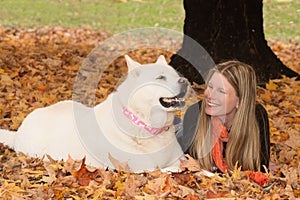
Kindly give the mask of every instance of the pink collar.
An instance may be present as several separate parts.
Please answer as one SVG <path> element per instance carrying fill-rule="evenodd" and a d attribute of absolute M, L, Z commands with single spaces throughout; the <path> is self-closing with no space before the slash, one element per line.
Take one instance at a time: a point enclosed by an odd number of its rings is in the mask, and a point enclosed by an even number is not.
<path fill-rule="evenodd" d="M 153 128 L 147 125 L 142 121 L 135 115 L 125 107 L 123 105 L 123 112 L 125 116 L 129 119 L 136 125 L 143 128 L 148 132 L 153 135 L 157 135 L 164 131 L 164 128 Z"/>

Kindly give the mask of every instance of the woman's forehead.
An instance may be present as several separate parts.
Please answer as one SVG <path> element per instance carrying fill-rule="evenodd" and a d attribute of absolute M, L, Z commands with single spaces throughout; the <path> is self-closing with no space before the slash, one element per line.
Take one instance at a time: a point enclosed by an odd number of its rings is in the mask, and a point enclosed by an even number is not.
<path fill-rule="evenodd" d="M 227 89 L 234 89 L 233 87 L 225 77 L 224 75 L 219 72 L 215 72 L 211 77 L 208 83 L 209 84 L 213 84 L 215 87 Z"/>

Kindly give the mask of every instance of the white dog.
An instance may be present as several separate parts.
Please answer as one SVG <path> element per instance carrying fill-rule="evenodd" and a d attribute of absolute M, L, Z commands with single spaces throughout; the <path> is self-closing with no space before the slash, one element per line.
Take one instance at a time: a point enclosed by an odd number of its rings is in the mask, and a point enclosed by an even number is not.
<path fill-rule="evenodd" d="M 176 71 L 168 65 L 164 57 L 160 56 L 155 63 L 142 65 L 132 60 L 129 56 L 125 56 L 128 67 L 128 75 L 124 82 L 104 101 L 93 108 L 89 108 L 77 102 L 71 101 L 62 101 L 48 107 L 37 109 L 27 116 L 17 132 L 0 129 L 0 141 L 17 151 L 35 157 L 42 157 L 47 154 L 56 160 L 67 159 L 69 154 L 74 159 L 82 159 L 86 156 L 86 164 L 96 167 L 107 167 L 114 168 L 110 156 L 122 162 L 127 162 L 132 171 L 139 172 L 146 170 L 153 170 L 157 168 L 174 170 L 179 169 L 179 159 L 184 155 L 176 139 L 173 121 L 176 111 L 184 107 L 183 99 L 186 93 L 189 85 L 186 79 L 179 77 Z"/>

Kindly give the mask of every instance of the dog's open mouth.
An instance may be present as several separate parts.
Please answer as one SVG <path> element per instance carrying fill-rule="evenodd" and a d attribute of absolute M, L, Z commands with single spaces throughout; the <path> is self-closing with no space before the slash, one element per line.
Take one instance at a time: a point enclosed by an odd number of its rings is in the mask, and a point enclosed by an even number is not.
<path fill-rule="evenodd" d="M 185 106 L 185 102 L 184 95 L 185 97 L 185 92 L 182 92 L 177 95 L 173 97 L 161 97 L 159 100 L 162 106 L 164 106 L 166 108 L 183 108 Z"/>

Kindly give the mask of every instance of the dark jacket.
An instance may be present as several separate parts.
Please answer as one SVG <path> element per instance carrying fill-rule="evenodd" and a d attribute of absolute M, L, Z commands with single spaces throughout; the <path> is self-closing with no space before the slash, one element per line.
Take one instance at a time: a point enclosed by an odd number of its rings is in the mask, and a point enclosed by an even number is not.
<path fill-rule="evenodd" d="M 179 143 L 181 145 L 182 149 L 185 153 L 188 153 L 189 148 L 196 134 L 197 125 L 198 125 L 199 116 L 201 105 L 201 101 L 199 101 L 199 102 L 192 105 L 188 108 L 184 116 L 182 127 L 178 130 L 176 135 Z M 261 165 L 261 171 L 265 171 L 263 167 L 264 164 L 267 168 L 269 167 L 270 155 L 270 139 L 269 122 L 267 113 L 263 106 L 260 104 L 256 104 L 256 117 L 259 125 L 260 135 L 261 149 L 260 153 Z M 224 145 L 224 148 L 226 148 L 226 145 Z"/>

